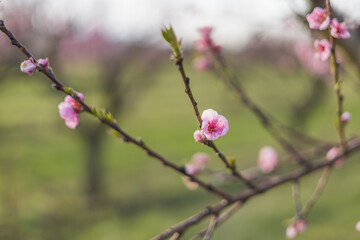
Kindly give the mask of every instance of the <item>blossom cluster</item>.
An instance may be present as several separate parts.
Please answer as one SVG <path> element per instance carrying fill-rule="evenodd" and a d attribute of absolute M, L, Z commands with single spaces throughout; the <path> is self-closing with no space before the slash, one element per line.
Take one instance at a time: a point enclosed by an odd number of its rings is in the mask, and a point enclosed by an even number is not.
<path fill-rule="evenodd" d="M 213 28 L 211 27 L 204 27 L 199 29 L 199 31 L 201 35 L 201 39 L 200 39 L 195 42 L 195 46 L 196 50 L 200 52 L 201 56 L 196 57 L 193 62 L 193 66 L 196 70 L 200 71 L 204 71 L 210 69 L 211 67 L 211 62 L 208 56 L 205 55 L 206 52 L 211 52 L 220 53 L 221 51 L 221 46 L 215 43 L 214 42 L 211 37 L 211 32 L 212 34 Z"/>
<path fill-rule="evenodd" d="M 20 70 L 25 73 L 31 76 L 33 72 L 37 69 L 37 66 L 35 60 L 31 57 L 27 60 L 23 61 L 20 65 Z M 40 66 L 47 70 L 49 69 L 49 62 L 48 58 L 44 58 L 46 59 L 38 59 L 37 62 Z"/>
<path fill-rule="evenodd" d="M 330 20 L 329 12 L 325 9 L 319 8 L 321 7 L 316 7 L 312 12 L 306 16 L 306 18 L 309 24 L 310 29 L 322 30 L 329 29 L 331 36 L 335 38 L 340 38 L 345 39 L 351 36 L 344 22 L 341 23 L 340 24 L 336 18 Z M 314 43 L 315 50 L 314 57 L 322 61 L 326 61 L 330 57 L 331 51 L 331 47 L 330 43 L 326 38 L 321 40 L 316 40 Z"/>

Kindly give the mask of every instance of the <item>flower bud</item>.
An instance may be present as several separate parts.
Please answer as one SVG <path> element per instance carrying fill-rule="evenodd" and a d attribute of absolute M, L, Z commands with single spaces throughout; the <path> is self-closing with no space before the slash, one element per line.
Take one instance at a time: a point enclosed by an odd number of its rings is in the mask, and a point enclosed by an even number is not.
<path fill-rule="evenodd" d="M 29 75 L 30 77 L 32 74 L 35 70 L 37 66 L 36 65 L 33 59 L 33 58 L 30 57 L 29 60 L 26 60 L 21 63 L 20 67 L 21 71 Z"/>

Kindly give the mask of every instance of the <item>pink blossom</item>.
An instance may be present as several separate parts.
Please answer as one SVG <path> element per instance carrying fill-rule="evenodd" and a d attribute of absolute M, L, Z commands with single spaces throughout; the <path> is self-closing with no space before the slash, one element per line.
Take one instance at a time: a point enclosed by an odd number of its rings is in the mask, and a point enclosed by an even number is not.
<path fill-rule="evenodd" d="M 44 58 L 46 59 L 39 59 L 37 60 L 38 64 L 40 64 L 44 69 L 48 70 L 49 68 L 49 62 L 48 58 Z"/>
<path fill-rule="evenodd" d="M 305 231 L 307 228 L 307 221 L 303 219 L 299 220 L 298 220 L 295 225 L 297 232 L 297 233 L 301 233 Z"/>
<path fill-rule="evenodd" d="M 319 61 L 314 58 L 314 53 L 313 46 L 310 44 L 306 42 L 296 42 L 294 50 L 295 54 L 299 61 L 302 66 L 311 74 L 322 79 L 328 79 L 329 71 L 330 73 L 329 65 L 327 62 Z"/>
<path fill-rule="evenodd" d="M 35 63 L 33 58 L 30 57 L 29 60 L 26 60 L 21 63 L 20 67 L 21 71 L 29 75 L 30 77 L 36 68 L 37 67 Z"/>
<path fill-rule="evenodd" d="M 355 229 L 358 231 L 360 231 L 360 222 L 359 220 L 356 224 Z"/>
<path fill-rule="evenodd" d="M 185 176 L 181 178 L 183 179 L 182 180 L 186 187 L 190 190 L 196 190 L 198 187 L 198 183 L 191 181 L 191 179 L 189 177 Z"/>
<path fill-rule="evenodd" d="M 341 117 L 341 121 L 344 123 L 346 123 L 350 121 L 351 119 L 351 114 L 349 112 L 346 112 L 342 113 Z"/>
<path fill-rule="evenodd" d="M 212 27 L 203 27 L 199 29 L 199 31 L 202 35 L 202 36 L 204 39 L 209 38 L 210 38 L 210 35 L 213 29 Z"/>
<path fill-rule="evenodd" d="M 299 219 L 301 220 L 298 220 L 294 223 L 288 226 L 286 230 L 286 236 L 288 239 L 292 239 L 294 238 L 300 233 L 304 232 L 307 228 L 307 221 L 303 219 Z"/>
<path fill-rule="evenodd" d="M 191 163 L 187 164 L 185 166 L 185 172 L 189 175 L 195 175 L 197 174 L 199 170 L 195 164 Z"/>
<path fill-rule="evenodd" d="M 205 143 L 207 140 L 203 131 L 197 130 L 194 132 L 194 138 L 196 142 L 200 142 Z"/>
<path fill-rule="evenodd" d="M 350 38 L 351 35 L 350 34 L 348 31 L 346 26 L 344 22 L 343 23 L 339 23 L 337 19 L 335 18 L 331 20 L 330 29 L 331 35 L 335 38 L 341 38 L 343 39 Z"/>
<path fill-rule="evenodd" d="M 286 236 L 288 239 L 292 239 L 296 237 L 297 233 L 297 230 L 295 224 L 292 224 L 288 226 L 286 230 Z"/>
<path fill-rule="evenodd" d="M 208 154 L 199 152 L 199 153 L 194 154 L 192 157 L 192 162 L 201 170 L 203 170 L 206 166 L 210 160 L 210 158 Z"/>
<path fill-rule="evenodd" d="M 82 105 L 75 100 L 75 99 L 70 96 L 66 96 L 64 102 L 61 102 L 58 107 L 61 118 L 65 120 L 65 123 L 68 128 L 75 129 L 79 122 L 79 114 L 82 110 L 83 109 Z M 80 100 L 84 100 L 84 95 L 81 93 L 77 93 L 77 97 L 78 96 Z"/>
<path fill-rule="evenodd" d="M 330 161 L 334 160 L 340 153 L 340 151 L 341 149 L 337 147 L 334 147 L 332 148 L 327 152 L 326 157 L 327 160 Z M 334 166 L 337 168 L 341 167 L 344 163 L 345 161 L 345 157 L 342 157 L 338 159 L 334 162 Z"/>
<path fill-rule="evenodd" d="M 218 53 L 221 51 L 221 46 L 217 44 L 214 43 L 210 36 L 212 32 L 212 27 L 202 27 L 204 28 L 200 28 L 199 31 L 201 33 L 202 37 L 201 39 L 195 42 L 195 47 L 198 51 L 202 52 L 210 50 L 212 50 Z"/>
<path fill-rule="evenodd" d="M 317 29 L 322 30 L 326 29 L 329 25 L 330 21 L 330 18 L 328 14 L 326 9 L 323 9 L 319 7 L 316 7 L 312 12 L 306 16 L 306 18 L 309 23 L 309 27 L 312 29 Z"/>
<path fill-rule="evenodd" d="M 262 172 L 267 173 L 272 172 L 276 167 L 278 163 L 278 155 L 277 151 L 273 148 L 269 146 L 268 146 L 261 148 L 259 152 L 258 162 L 258 166 Z"/>
<path fill-rule="evenodd" d="M 199 71 L 205 71 L 209 69 L 210 69 L 211 65 L 211 63 L 207 57 L 201 56 L 202 57 L 198 57 L 193 60 L 193 65 L 194 69 L 198 70 Z"/>
<path fill-rule="evenodd" d="M 212 141 L 215 140 L 220 137 L 225 135 L 228 132 L 229 128 L 227 119 L 224 116 L 220 115 L 215 111 L 211 109 L 206 109 L 208 110 L 203 111 L 201 118 L 202 118 L 202 126 L 201 128 L 205 135 L 207 139 Z"/>
<path fill-rule="evenodd" d="M 210 157 L 205 153 L 197 153 L 193 155 L 192 158 L 191 162 L 185 165 L 185 172 L 189 175 L 195 175 L 204 170 L 207 164 L 210 160 Z"/>
<path fill-rule="evenodd" d="M 315 52 L 314 55 L 315 59 L 319 59 L 323 61 L 325 61 L 330 57 L 331 51 L 331 47 L 329 42 L 327 39 L 323 39 L 321 40 L 315 40 L 314 44 L 315 48 Z"/>

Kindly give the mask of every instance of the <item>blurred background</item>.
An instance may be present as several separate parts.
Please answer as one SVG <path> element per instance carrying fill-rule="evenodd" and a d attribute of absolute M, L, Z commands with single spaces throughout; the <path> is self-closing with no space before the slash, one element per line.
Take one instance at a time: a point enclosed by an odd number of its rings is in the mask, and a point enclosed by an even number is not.
<path fill-rule="evenodd" d="M 48 57 L 56 75 L 65 84 L 83 93 L 90 105 L 105 107 L 115 115 L 120 126 L 133 136 L 139 136 L 151 147 L 178 165 L 186 164 L 196 152 L 207 152 L 211 157 L 210 168 L 217 173 L 226 170 L 209 148 L 193 141 L 193 132 L 199 127 L 176 68 L 169 59 L 170 51 L 160 32 L 161 26 L 171 24 L 183 41 L 186 70 L 191 79 L 192 89 L 201 111 L 212 107 L 229 120 L 230 132 L 216 142 L 225 155 L 235 157 L 240 170 L 255 167 L 259 149 L 266 145 L 272 145 L 284 156 L 280 148 L 252 114 L 239 103 L 233 92 L 224 85 L 210 69 L 200 71 L 194 68 L 194 60 L 198 55 L 193 44 L 200 36 L 198 29 L 205 26 L 213 26 L 213 40 L 222 46 L 223 53 L 252 99 L 283 122 L 312 136 L 330 141 L 338 141 L 334 125 L 336 101 L 327 65 L 312 60 L 312 39 L 322 37 L 310 31 L 303 17 L 315 6 L 321 6 L 324 1 L 285 0 L 227 1 L 168 1 L 62 0 L 3 0 L 0 4 L 1 18 L 20 41 L 38 58 Z M 58 104 L 63 101 L 64 95 L 52 89 L 48 80 L 39 73 L 29 77 L 18 70 L 24 57 L 4 35 L 0 36 L 0 239 L 13 240 L 27 239 L 32 240 L 104 240 L 123 239 L 130 240 L 147 239 L 219 200 L 201 189 L 193 191 L 186 188 L 180 175 L 166 168 L 134 146 L 119 141 L 107 133 L 107 129 L 87 114 L 80 114 L 80 123 L 76 130 L 67 129 L 58 112 Z M 297 239 L 359 239 L 360 233 L 354 230 L 355 224 L 360 218 L 360 193 L 358 189 L 360 165 L 359 155 L 353 155 L 341 169 L 333 172 L 325 192 L 309 216 L 309 229 Z M 286 220 L 294 215 L 290 184 L 286 184 L 249 202 L 234 216 L 214 232 L 214 239 L 285 239 Z M 349 138 L 359 134 L 360 126 L 357 122 L 360 117 L 359 100 L 360 32 L 358 26 L 360 19 L 360 2 L 355 0 L 332 0 L 334 10 L 340 20 L 345 20 L 351 30 L 352 38 L 338 43 L 345 100 L 345 110 L 351 112 L 352 118 L 346 129 Z M 301 180 L 302 200 L 307 200 L 321 173 L 315 173 Z M 203 178 L 228 191 L 240 190 L 232 183 L 218 178 L 216 173 Z M 188 230 L 185 240 L 208 224 L 205 222 Z"/>

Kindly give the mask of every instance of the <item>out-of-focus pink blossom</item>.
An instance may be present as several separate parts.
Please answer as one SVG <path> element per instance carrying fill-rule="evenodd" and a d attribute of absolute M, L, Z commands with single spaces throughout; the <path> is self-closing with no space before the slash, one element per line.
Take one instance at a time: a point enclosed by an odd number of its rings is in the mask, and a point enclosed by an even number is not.
<path fill-rule="evenodd" d="M 306 18 L 309 23 L 309 27 L 312 29 L 317 29 L 322 30 L 326 29 L 329 25 L 330 21 L 330 18 L 328 14 L 326 9 L 323 9 L 319 7 L 316 7 L 312 12 L 306 16 Z"/>
<path fill-rule="evenodd" d="M 325 61 L 330 57 L 331 51 L 331 47 L 329 42 L 327 39 L 323 39 L 321 40 L 315 40 L 314 44 L 315 48 L 315 52 L 314 55 L 315 59 L 320 59 L 321 61 Z"/>
<path fill-rule="evenodd" d="M 341 117 L 341 121 L 344 123 L 346 123 L 350 121 L 351 119 L 351 113 L 349 112 L 346 112 L 342 113 Z"/>
<path fill-rule="evenodd" d="M 198 187 L 198 183 L 191 181 L 191 179 L 189 177 L 185 176 L 181 178 L 183 179 L 182 180 L 186 187 L 190 190 L 196 190 Z"/>
<path fill-rule="evenodd" d="M 259 152 L 258 162 L 258 166 L 261 171 L 265 173 L 269 173 L 273 171 L 276 167 L 278 163 L 278 155 L 277 151 L 273 148 L 269 146 L 267 146 L 262 148 L 261 148 Z"/>
<path fill-rule="evenodd" d="M 330 73 L 329 64 L 325 62 L 316 60 L 314 57 L 313 47 L 310 43 L 304 42 L 299 42 L 295 44 L 295 54 L 302 66 L 311 74 L 322 79 L 328 79 L 329 73 Z"/>
<path fill-rule="evenodd" d="M 197 130 L 194 132 L 194 138 L 196 142 L 200 142 L 205 143 L 207 140 L 205 135 L 203 131 Z"/>
<path fill-rule="evenodd" d="M 340 148 L 336 147 L 331 148 L 328 152 L 327 151 L 326 158 L 329 162 L 330 161 L 334 160 L 340 153 Z M 338 159 L 334 162 L 334 167 L 338 168 L 342 166 L 343 165 L 345 161 L 345 157 L 342 157 Z"/>
<path fill-rule="evenodd" d="M 288 239 L 292 239 L 294 238 L 300 233 L 304 232 L 307 228 L 307 221 L 303 219 L 299 220 L 298 220 L 294 223 L 288 226 L 286 230 L 286 236 Z"/>
<path fill-rule="evenodd" d="M 204 39 L 209 38 L 210 38 L 210 35 L 213 29 L 212 27 L 203 27 L 199 29 L 199 31 L 202 35 L 202 36 Z"/>
<path fill-rule="evenodd" d="M 332 20 L 330 26 L 330 31 L 331 35 L 335 38 L 340 38 L 345 39 L 350 38 L 351 35 L 350 34 L 344 22 L 343 23 L 339 23 L 337 19 L 335 18 L 333 19 Z"/>
<path fill-rule="evenodd" d="M 193 61 L 193 65 L 194 69 L 195 69 L 199 71 L 205 71 L 209 69 L 210 69 L 211 65 L 211 63 L 208 58 L 204 56 L 202 56 L 195 58 Z"/>
<path fill-rule="evenodd" d="M 227 120 L 224 116 L 220 115 L 215 111 L 211 109 L 206 109 L 208 110 L 203 111 L 201 118 L 202 118 L 202 126 L 201 128 L 205 135 L 207 139 L 212 141 L 215 140 L 220 137 L 225 135 L 228 132 L 229 128 L 228 122 Z"/>
<path fill-rule="evenodd" d="M 60 117 L 65 120 L 65 124 L 68 128 L 73 129 L 75 129 L 79 122 L 79 114 L 82 110 L 83 109 L 81 105 L 75 99 L 70 96 L 66 96 L 64 102 L 62 102 L 58 105 Z M 84 95 L 81 93 L 77 93 L 77 97 L 78 96 L 80 100 L 84 100 Z"/>
<path fill-rule="evenodd" d="M 49 62 L 48 58 L 44 58 L 46 59 L 39 59 L 37 60 L 38 64 L 40 64 L 44 69 L 48 70 L 49 68 Z"/>
<path fill-rule="evenodd" d="M 355 229 L 358 231 L 360 231 L 360 222 L 359 220 L 356 224 Z"/>
<path fill-rule="evenodd" d="M 298 220 L 295 224 L 295 228 L 296 226 L 297 233 L 301 233 L 305 231 L 307 228 L 307 221 L 303 219 L 300 219 L 302 220 Z"/>
<path fill-rule="evenodd" d="M 197 174 L 203 170 L 204 170 L 207 164 L 210 160 L 210 158 L 208 154 L 204 153 L 197 153 L 193 155 L 192 158 L 191 162 L 185 165 L 185 170 L 187 174 L 192 175 L 192 176 Z"/>
<path fill-rule="evenodd" d="M 296 237 L 297 233 L 297 230 L 295 224 L 292 224 L 288 226 L 286 230 L 286 236 L 288 239 L 292 239 Z"/>
<path fill-rule="evenodd" d="M 203 170 L 206 166 L 210 160 L 210 158 L 208 154 L 199 152 L 199 153 L 194 154 L 192 157 L 192 162 L 201 170 Z"/>
<path fill-rule="evenodd" d="M 185 170 L 187 174 L 191 175 L 195 175 L 197 174 L 199 170 L 195 164 L 191 163 L 185 165 Z"/>
<path fill-rule="evenodd" d="M 32 74 L 35 70 L 37 66 L 36 65 L 33 58 L 30 57 L 29 60 L 26 60 L 21 63 L 20 67 L 21 71 L 29 75 L 30 77 Z"/>
<path fill-rule="evenodd" d="M 199 31 L 201 33 L 202 37 L 201 39 L 196 41 L 195 43 L 195 47 L 198 51 L 202 52 L 212 50 L 218 53 L 221 51 L 221 46 L 217 44 L 214 43 L 211 38 L 212 27 L 202 27 L 204 28 L 200 28 Z"/>

